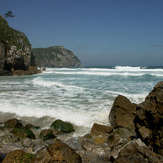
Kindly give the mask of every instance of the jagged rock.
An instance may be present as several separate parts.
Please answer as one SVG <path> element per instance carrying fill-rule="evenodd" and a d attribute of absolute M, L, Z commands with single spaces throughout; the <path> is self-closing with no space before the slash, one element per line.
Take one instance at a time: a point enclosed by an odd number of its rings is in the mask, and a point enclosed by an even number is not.
<path fill-rule="evenodd" d="M 109 120 L 112 126 L 115 127 L 123 127 L 128 128 L 132 130 L 136 129 L 135 128 L 135 126 L 134 122 L 133 122 L 136 115 L 136 107 L 137 105 L 133 103 L 132 103 L 125 97 L 121 95 L 119 95 L 115 100 L 110 112 L 109 116 Z"/>
<path fill-rule="evenodd" d="M 16 128 L 18 128 L 22 126 L 22 123 L 18 120 L 14 118 L 12 119 L 10 119 L 4 123 L 5 125 L 5 127 Z"/>
<path fill-rule="evenodd" d="M 136 138 L 136 133 L 132 130 L 125 128 L 118 128 L 114 129 L 109 135 L 108 138 L 107 143 L 110 148 L 110 157 L 115 159 L 117 158 L 119 153 L 125 146 L 128 142 L 135 138 Z"/>
<path fill-rule="evenodd" d="M 34 161 L 34 157 L 36 157 L 32 154 L 26 153 L 22 150 L 14 150 L 16 151 L 12 151 L 7 154 L 2 162 L 3 163 L 11 163 L 11 162 L 15 163 L 13 162 L 18 163 L 23 163 L 21 162 L 26 163 L 33 163 Z"/>
<path fill-rule="evenodd" d="M 163 161 L 163 156 L 160 155 L 153 152 L 139 139 L 135 140 L 134 140 L 128 143 L 120 152 L 117 158 L 114 162 L 115 163 L 119 163 L 121 162 L 126 163 L 130 162 L 137 163 L 162 163 Z"/>
<path fill-rule="evenodd" d="M 42 148 L 42 149 L 38 151 L 35 157 L 34 163 L 49 163 L 49 162 L 51 158 L 50 154 L 49 153 L 46 148 Z"/>
<path fill-rule="evenodd" d="M 35 67 L 30 66 L 27 71 L 26 69 L 25 71 L 23 70 L 11 70 L 13 76 L 17 76 L 28 75 L 32 75 L 37 74 L 42 72 L 42 71 Z"/>
<path fill-rule="evenodd" d="M 73 125 L 72 124 L 68 122 L 64 122 L 64 121 L 57 119 L 59 120 L 54 121 L 51 125 L 52 129 L 54 129 L 58 132 L 70 133 L 71 132 L 75 131 Z"/>
<path fill-rule="evenodd" d="M 56 142 L 53 144 L 47 147 L 49 153 L 51 157 L 51 160 L 49 161 L 53 162 L 57 162 L 60 163 L 58 162 L 73 163 L 82 163 L 82 161 L 81 156 L 77 154 L 74 150 L 67 145 L 68 144 L 63 143 L 56 141 L 58 142 Z"/>
<path fill-rule="evenodd" d="M 94 123 L 92 128 L 91 129 L 90 135 L 93 137 L 99 136 L 100 135 L 106 137 L 107 137 L 109 133 L 113 130 L 113 127 L 109 126 L 102 125 L 95 123 Z"/>
<path fill-rule="evenodd" d="M 32 139 L 26 138 L 24 139 L 23 139 L 21 143 L 23 146 L 24 147 L 28 147 L 26 148 L 33 147 L 33 144 L 31 140 Z"/>
<path fill-rule="evenodd" d="M 80 61 L 73 53 L 73 52 L 67 49 L 62 46 L 52 46 L 54 47 L 44 48 L 34 48 L 33 50 L 36 56 L 37 62 L 37 66 L 39 67 L 43 66 L 41 67 L 77 67 L 81 66 L 81 62 Z"/>
<path fill-rule="evenodd" d="M 41 131 L 40 136 L 41 137 L 43 141 L 45 141 L 49 139 L 53 139 L 57 137 L 54 135 L 52 130 L 50 129 L 45 129 Z"/>
<path fill-rule="evenodd" d="M 163 156 L 163 125 L 162 127 L 163 121 L 163 81 L 160 81 L 149 94 L 146 98 L 145 101 L 138 106 L 136 112 L 137 110 L 137 115 L 134 121 L 136 126 L 136 131 L 138 135 L 146 144 L 147 145 L 157 153 L 162 154 Z"/>
<path fill-rule="evenodd" d="M 119 153 L 125 146 L 128 142 L 129 141 L 125 138 L 119 138 L 121 139 L 117 139 L 113 144 L 110 151 L 110 156 L 115 159 L 117 158 Z"/>
<path fill-rule="evenodd" d="M 14 135 L 15 137 L 24 138 L 36 139 L 36 138 L 33 132 L 30 130 L 24 127 L 20 127 L 22 128 L 15 128 L 11 131 Z"/>

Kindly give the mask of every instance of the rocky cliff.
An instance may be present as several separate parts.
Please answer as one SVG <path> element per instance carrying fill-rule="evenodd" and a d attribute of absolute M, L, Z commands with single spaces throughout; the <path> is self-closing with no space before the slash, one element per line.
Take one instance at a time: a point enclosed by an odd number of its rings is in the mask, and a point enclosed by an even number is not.
<path fill-rule="evenodd" d="M 0 75 L 11 75 L 15 74 L 16 76 L 16 71 L 20 71 L 18 70 L 25 71 L 29 71 L 29 68 L 34 67 L 35 67 L 35 57 L 32 51 L 32 47 L 28 39 L 25 34 L 12 28 L 9 26 L 7 21 L 0 15 Z M 22 73 L 21 73 L 22 75 L 24 74 Z"/>
<path fill-rule="evenodd" d="M 81 62 L 80 61 L 73 53 L 73 52 L 67 49 L 62 46 L 51 46 L 53 47 L 45 48 L 33 48 L 33 51 L 36 57 L 37 61 L 37 66 L 40 67 L 40 66 L 43 67 L 77 67 L 81 66 Z"/>

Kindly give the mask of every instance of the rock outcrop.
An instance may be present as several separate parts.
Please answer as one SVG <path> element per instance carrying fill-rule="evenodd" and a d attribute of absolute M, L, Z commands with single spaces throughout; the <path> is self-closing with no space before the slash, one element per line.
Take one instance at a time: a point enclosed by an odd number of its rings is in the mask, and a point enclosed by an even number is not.
<path fill-rule="evenodd" d="M 158 83 L 146 98 L 144 102 L 140 104 L 137 108 L 137 112 L 136 117 L 134 121 L 136 126 L 136 131 L 138 135 L 146 144 L 147 145 L 156 152 L 162 154 L 163 156 L 163 81 Z"/>
<path fill-rule="evenodd" d="M 13 72 L 18 70 L 27 71 L 30 73 L 29 67 L 34 67 L 36 66 L 35 61 L 35 56 L 32 50 L 32 47 L 28 39 L 25 34 L 12 28 L 9 26 L 7 21 L 0 15 L 0 75 L 13 75 Z M 18 75 L 20 74 L 15 73 L 14 75 Z M 39 71 L 36 72 L 39 73 Z"/>
<path fill-rule="evenodd" d="M 121 95 L 119 95 L 115 100 L 113 105 L 111 111 L 110 110 L 109 120 L 112 126 L 129 128 L 129 129 L 134 130 L 135 128 L 134 120 L 136 113 L 136 107 L 137 105 L 133 103 L 132 103 L 125 97 Z"/>
<path fill-rule="evenodd" d="M 40 67 L 79 67 L 81 66 L 81 62 L 80 61 L 73 53 L 73 52 L 67 49 L 62 46 L 51 46 L 53 47 L 45 48 L 33 48 L 33 50 L 35 54 L 37 61 L 37 66 Z"/>

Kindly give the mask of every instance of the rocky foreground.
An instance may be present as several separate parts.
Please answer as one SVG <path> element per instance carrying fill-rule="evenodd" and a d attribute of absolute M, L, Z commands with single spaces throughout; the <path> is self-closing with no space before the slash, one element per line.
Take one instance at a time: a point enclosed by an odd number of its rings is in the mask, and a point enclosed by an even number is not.
<path fill-rule="evenodd" d="M 13 118 L 5 122 L 1 122 L 0 127 L 0 159 L 2 163 L 16 162 L 17 163 L 50 163 L 54 162 L 63 163 L 112 163 L 110 162 L 119 163 L 163 163 L 163 88 L 163 81 L 158 83 L 146 98 L 144 102 L 138 105 L 130 102 L 126 97 L 119 95 L 115 100 L 109 115 L 110 126 L 97 124 L 96 122 L 93 126 L 90 133 L 82 137 L 72 138 L 63 142 L 57 138 L 58 135 L 73 132 L 75 132 L 72 124 L 58 120 L 54 121 L 49 128 L 43 130 L 39 127 Z"/>

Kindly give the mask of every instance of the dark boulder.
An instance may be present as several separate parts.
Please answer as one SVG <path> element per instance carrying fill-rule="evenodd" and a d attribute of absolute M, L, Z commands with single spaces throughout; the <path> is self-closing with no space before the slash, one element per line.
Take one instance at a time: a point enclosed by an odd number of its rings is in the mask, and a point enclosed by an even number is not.
<path fill-rule="evenodd" d="M 13 133 L 15 137 L 21 138 L 25 138 L 36 139 L 36 138 L 33 132 L 25 127 L 20 127 L 22 128 L 13 128 L 13 130 L 11 132 Z"/>
<path fill-rule="evenodd" d="M 34 159 L 35 156 L 32 154 L 26 153 L 22 150 L 14 150 L 16 151 L 12 151 L 7 154 L 2 162 L 3 163 L 15 163 L 13 162 L 18 163 L 33 163 Z"/>
<path fill-rule="evenodd" d="M 53 129 L 60 133 L 61 132 L 65 133 L 69 133 L 75 131 L 73 125 L 71 123 L 62 121 L 62 120 L 59 119 L 55 121 L 51 124 L 52 129 Z"/>
<path fill-rule="evenodd" d="M 41 148 L 43 149 L 40 149 L 37 153 L 35 157 L 34 163 L 49 163 L 51 158 L 50 154 L 49 153 L 46 148 Z"/>
<path fill-rule="evenodd" d="M 12 69 L 11 71 L 13 76 L 17 76 L 28 75 L 32 75 L 37 74 L 42 72 L 42 71 L 35 67 L 30 66 L 27 70 L 16 70 Z"/>
<path fill-rule="evenodd" d="M 146 144 L 148 146 L 155 151 L 155 152 L 163 155 L 163 81 L 161 82 L 159 82 L 149 94 L 146 98 L 145 101 L 138 106 L 136 111 L 137 113 L 137 115 L 134 121 L 135 122 L 136 130 L 138 137 L 140 137 Z"/>
<path fill-rule="evenodd" d="M 67 145 L 68 144 L 63 143 L 56 141 L 58 142 L 53 143 L 53 144 L 48 146 L 46 150 L 46 148 L 43 148 L 37 152 L 35 159 L 35 163 L 41 162 L 44 163 L 52 162 L 61 163 L 82 163 L 82 161 L 81 156 L 77 154 L 74 150 Z"/>
<path fill-rule="evenodd" d="M 53 144 L 47 147 L 49 152 L 51 156 L 51 161 L 55 161 L 69 163 L 81 163 L 82 161 L 81 157 L 71 148 L 66 144 L 64 143 L 62 143 L 58 141 Z"/>
<path fill-rule="evenodd" d="M 14 118 L 12 119 L 7 120 L 4 124 L 5 124 L 5 127 L 14 128 L 16 128 L 14 127 L 18 128 L 22 126 L 22 123 L 18 120 Z"/>
<path fill-rule="evenodd" d="M 94 123 L 91 129 L 90 135 L 93 137 L 99 136 L 100 135 L 106 137 L 108 137 L 108 135 L 113 129 L 113 127 L 99 124 L 95 123 Z"/>
<path fill-rule="evenodd" d="M 41 131 L 40 136 L 43 141 L 46 141 L 47 140 L 56 138 L 56 136 L 54 135 L 52 130 L 50 129 L 45 129 Z"/>
<path fill-rule="evenodd" d="M 137 105 L 133 103 L 132 103 L 125 97 L 121 95 L 119 95 L 115 100 L 110 112 L 109 119 L 110 122 L 113 127 L 121 127 L 128 128 L 132 130 L 136 129 L 135 128 L 134 119 L 136 115 L 136 107 Z"/>

